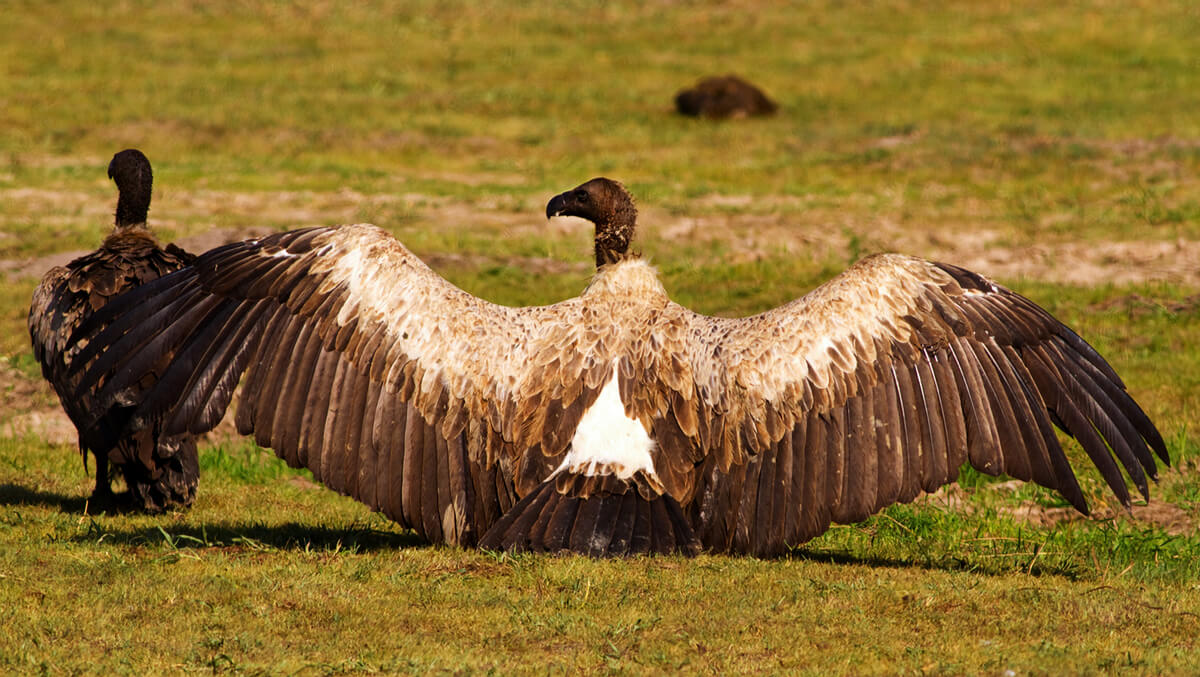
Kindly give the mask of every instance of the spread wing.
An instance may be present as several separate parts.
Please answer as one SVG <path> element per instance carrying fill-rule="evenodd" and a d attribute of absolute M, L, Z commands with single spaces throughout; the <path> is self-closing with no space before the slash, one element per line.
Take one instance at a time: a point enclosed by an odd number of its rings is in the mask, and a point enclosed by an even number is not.
<path fill-rule="evenodd" d="M 217 423 L 242 381 L 237 426 L 292 464 L 432 539 L 470 546 L 494 524 L 493 541 L 505 547 L 568 547 L 607 553 L 673 548 L 654 539 L 697 539 L 709 549 L 771 553 L 819 534 L 833 521 L 852 522 L 953 480 L 962 462 L 1056 488 L 1083 511 L 1087 506 L 1052 428 L 1056 424 L 1078 439 L 1123 503 L 1130 498 L 1114 454 L 1144 495 L 1156 469 L 1151 450 L 1167 459 L 1162 439 L 1107 363 L 1074 333 L 1025 298 L 962 269 L 894 255 L 871 257 L 794 303 L 748 319 L 702 317 L 668 301 L 647 266 L 623 263 L 604 267 L 582 297 L 540 308 L 509 308 L 488 303 L 450 285 L 386 233 L 370 225 L 295 231 L 212 250 L 191 266 L 110 302 L 79 333 L 88 343 L 76 361 L 88 366 L 79 389 L 100 385 L 104 405 L 136 407 L 135 425 L 161 425 L 167 434 L 206 431 Z M 564 457 L 583 416 L 616 368 L 624 414 L 640 422 L 653 441 L 651 473 L 671 500 L 659 501 L 657 488 L 637 498 L 601 475 L 544 483 Z M 652 544 L 628 545 L 652 532 Z"/>
<path fill-rule="evenodd" d="M 1148 493 L 1146 476 L 1156 477 L 1152 449 L 1168 461 L 1163 439 L 1104 358 L 1072 331 L 1026 298 L 962 268 L 896 255 L 877 255 L 862 261 L 806 296 L 756 317 L 736 319 L 709 318 L 673 305 L 657 319 L 651 342 L 663 347 L 647 351 L 630 366 L 629 408 L 653 429 L 658 446 L 654 462 L 669 492 L 689 507 L 691 521 L 706 548 L 771 553 L 821 534 L 831 522 L 854 523 L 895 502 L 905 502 L 954 480 L 963 461 L 988 474 L 1003 473 L 1057 490 L 1083 512 L 1087 505 L 1053 429 L 1055 424 L 1078 440 L 1120 500 L 1128 506 L 1130 496 L 1115 457 L 1144 496 Z"/>
<path fill-rule="evenodd" d="M 368 224 L 294 231 L 222 247 L 202 255 L 192 266 L 116 300 L 80 333 L 90 341 L 80 356 L 88 367 L 81 388 L 99 383 L 105 405 L 138 406 L 133 425 L 162 425 L 166 434 L 207 431 L 219 422 L 241 380 L 237 426 L 293 465 L 308 467 L 325 485 L 356 498 L 434 540 L 468 545 L 531 487 L 544 480 L 563 455 L 576 425 L 611 369 L 609 329 L 588 320 L 579 298 L 543 308 L 511 308 L 488 303 L 451 285 L 385 232 Z M 158 379 L 148 392 L 136 387 L 149 373 Z"/>

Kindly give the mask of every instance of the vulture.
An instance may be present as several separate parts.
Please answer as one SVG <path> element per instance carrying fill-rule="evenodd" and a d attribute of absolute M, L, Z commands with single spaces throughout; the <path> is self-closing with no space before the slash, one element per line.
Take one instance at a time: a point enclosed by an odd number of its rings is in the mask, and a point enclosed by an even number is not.
<path fill-rule="evenodd" d="M 102 505 L 114 504 L 109 475 L 110 462 L 124 477 L 133 507 L 155 513 L 168 508 L 190 506 L 195 496 L 199 470 L 196 444 L 190 435 L 160 436 L 152 427 L 127 434 L 121 433 L 130 412 L 119 407 L 102 407 L 94 389 L 78 388 L 78 373 L 68 368 L 80 348 L 72 338 L 74 331 L 117 295 L 191 264 L 195 257 L 171 243 L 161 248 L 147 226 L 153 173 L 147 157 L 137 149 L 126 149 L 113 156 L 107 172 L 119 191 L 114 227 L 99 249 L 47 272 L 33 294 L 28 320 L 34 355 L 78 432 L 79 448 L 86 464 L 89 449 L 96 458 L 96 484 L 91 500 Z M 146 383 L 153 381 L 153 375 L 146 375 Z"/>
<path fill-rule="evenodd" d="M 777 104 L 768 98 L 762 90 L 736 75 L 705 77 L 693 87 L 679 91 L 674 98 L 677 112 L 689 116 L 716 119 L 773 115 L 778 109 Z"/>
<path fill-rule="evenodd" d="M 1031 301 L 963 268 L 895 254 L 873 255 L 795 301 L 750 318 L 702 316 L 670 301 L 654 268 L 629 250 L 638 215 L 633 200 L 620 183 L 600 177 L 551 199 L 546 216 L 577 216 L 594 222 L 596 273 L 580 296 L 547 306 L 506 308 L 453 287 L 385 231 L 368 224 L 307 228 L 227 245 L 202 254 L 194 264 L 114 300 L 82 332 L 80 388 L 111 404 L 136 407 L 129 424 L 179 434 L 205 432 L 219 421 L 241 380 L 237 428 L 333 489 L 357 499 L 433 542 L 511 551 L 571 551 L 596 556 L 710 551 L 774 555 L 823 533 L 833 522 L 852 523 L 953 481 L 964 462 L 990 475 L 1003 473 L 1057 490 L 1082 512 L 1088 508 L 1054 426 L 1076 437 L 1123 504 L 1131 502 L 1121 465 L 1144 497 L 1158 457 L 1170 463 L 1162 437 L 1106 361 L 1080 337 Z M 149 373 L 161 376 L 149 390 L 139 386 Z"/>

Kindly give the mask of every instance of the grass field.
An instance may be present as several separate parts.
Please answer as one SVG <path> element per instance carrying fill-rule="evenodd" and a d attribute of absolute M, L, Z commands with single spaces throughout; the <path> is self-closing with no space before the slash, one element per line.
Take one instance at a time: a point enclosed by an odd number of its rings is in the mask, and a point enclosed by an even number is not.
<path fill-rule="evenodd" d="M 913 2 L 535 3 L 18 2 L 0 14 L 0 557 L 0 672 L 44 673 L 675 672 L 791 672 L 809 674 L 1195 674 L 1200 670 L 1200 388 L 1200 13 L 1192 2 L 965 2 L 946 7 Z M 354 220 L 384 225 L 457 285 L 499 303 L 548 303 L 576 294 L 588 280 L 590 232 L 581 224 L 541 217 L 548 197 L 601 173 L 625 182 L 640 200 L 640 245 L 677 301 L 715 315 L 751 314 L 794 298 L 873 250 L 893 250 L 962 264 L 1017 288 L 1073 327 L 1107 356 L 1166 437 L 1174 465 L 1130 516 L 1119 508 L 1078 446 L 1067 444 L 1094 518 L 1077 518 L 1056 494 L 972 473 L 934 496 L 831 531 L 778 560 L 713 556 L 597 561 L 574 557 L 507 556 L 429 546 L 235 436 L 216 434 L 202 450 L 201 494 L 191 511 L 163 516 L 84 514 L 91 481 L 79 462 L 70 429 L 32 359 L 24 323 L 30 295 L 44 269 L 96 246 L 111 221 L 116 194 L 104 171 L 113 152 L 131 146 L 145 150 L 156 170 L 151 220 L 164 237 L 198 249 L 253 232 Z M 703 75 L 728 72 L 757 81 L 782 105 L 779 116 L 722 124 L 673 116 L 671 96 Z"/>

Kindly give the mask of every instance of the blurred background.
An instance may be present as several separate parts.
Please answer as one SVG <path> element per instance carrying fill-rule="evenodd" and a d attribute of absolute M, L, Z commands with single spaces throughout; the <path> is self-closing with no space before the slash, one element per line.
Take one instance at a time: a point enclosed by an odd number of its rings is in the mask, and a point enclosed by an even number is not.
<path fill-rule="evenodd" d="M 269 227 L 366 220 L 394 229 L 420 254 L 462 255 L 448 263 L 529 269 L 573 265 L 586 277 L 587 229 L 545 223 L 540 210 L 549 196 L 599 174 L 624 181 L 641 201 L 643 251 L 663 266 L 789 258 L 835 269 L 869 250 L 890 249 L 961 262 L 1003 279 L 1030 277 L 1059 282 L 1170 280 L 1195 284 L 1200 203 L 1200 14 L 1191 2 L 966 3 L 872 2 L 765 3 L 235 2 L 6 3 L 0 30 L 0 260 L 33 259 L 59 251 L 94 247 L 115 195 L 102 170 L 114 151 L 132 146 L 147 152 L 157 175 L 151 222 L 170 240 L 218 228 Z M 774 117 L 717 122 L 676 115 L 671 98 L 703 76 L 737 73 L 763 88 L 781 107 Z"/>

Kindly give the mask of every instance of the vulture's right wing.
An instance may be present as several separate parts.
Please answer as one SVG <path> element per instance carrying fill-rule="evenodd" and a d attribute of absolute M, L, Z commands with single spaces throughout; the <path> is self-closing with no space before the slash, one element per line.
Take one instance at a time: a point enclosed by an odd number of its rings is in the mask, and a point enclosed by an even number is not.
<path fill-rule="evenodd" d="M 161 425 L 165 434 L 208 431 L 219 422 L 241 380 L 238 428 L 294 465 L 307 467 L 327 486 L 358 499 L 434 540 L 468 545 L 520 497 L 522 487 L 542 481 L 561 456 L 584 409 L 593 401 L 610 365 L 588 353 L 577 299 L 542 308 L 510 308 L 488 303 L 451 285 L 385 232 L 371 225 L 293 231 L 225 246 L 201 255 L 194 265 L 115 300 L 79 333 L 88 342 L 78 361 L 87 368 L 80 390 L 101 385 L 100 396 L 105 407 L 135 407 L 132 426 Z"/>

